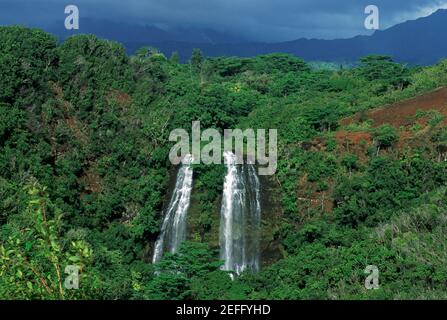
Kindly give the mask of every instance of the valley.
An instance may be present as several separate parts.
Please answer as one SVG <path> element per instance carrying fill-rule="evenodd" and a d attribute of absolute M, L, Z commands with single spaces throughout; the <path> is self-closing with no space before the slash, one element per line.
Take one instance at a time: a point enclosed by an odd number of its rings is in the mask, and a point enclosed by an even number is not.
<path fill-rule="evenodd" d="M 447 61 L 421 67 L 403 64 L 386 55 L 363 55 L 351 69 L 313 68 L 304 59 L 281 52 L 250 57 L 209 57 L 196 48 L 186 64 L 170 58 L 152 48 L 142 48 L 130 56 L 122 45 L 90 35 L 76 35 L 59 44 L 55 37 L 40 30 L 15 26 L 0 28 L 0 275 L 0 299 L 206 300 L 409 299 L 446 299 L 446 239 L 447 133 L 446 129 Z M 173 144 L 168 135 L 177 128 L 191 133 L 194 120 L 222 134 L 225 129 L 277 129 L 277 170 L 271 175 L 261 176 L 253 165 L 235 165 L 232 154 L 222 152 L 227 164 L 191 163 L 175 166 L 168 157 Z M 80 266 L 79 290 L 64 289 L 62 270 L 71 265 Z M 365 269 L 375 266 L 380 273 L 380 287 L 374 291 L 365 286 Z"/>

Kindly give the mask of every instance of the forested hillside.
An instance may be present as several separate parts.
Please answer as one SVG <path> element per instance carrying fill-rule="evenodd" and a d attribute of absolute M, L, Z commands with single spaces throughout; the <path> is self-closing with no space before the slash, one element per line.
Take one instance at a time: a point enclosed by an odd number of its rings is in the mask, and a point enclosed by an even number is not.
<path fill-rule="evenodd" d="M 252 58 L 204 58 L 199 50 L 193 51 L 189 64 L 180 64 L 177 55 L 168 58 L 153 48 L 142 48 L 133 56 L 128 56 L 120 44 L 85 35 L 73 36 L 59 45 L 54 37 L 39 30 L 19 27 L 0 27 L 0 299 L 360 299 L 447 298 L 447 101 L 439 100 L 427 106 L 422 99 L 397 121 L 408 100 L 447 85 L 447 61 L 428 67 L 407 67 L 386 56 L 365 56 L 356 68 L 333 71 L 313 68 L 302 59 L 284 54 L 263 55 Z M 216 245 L 224 166 L 196 165 L 188 240 L 176 254 L 168 254 L 158 263 L 152 264 L 151 259 L 175 168 L 169 162 L 169 133 L 176 128 L 190 129 L 193 120 L 200 120 L 203 128 L 278 128 L 278 169 L 276 175 L 265 179 L 274 214 L 263 218 L 264 239 L 274 248 L 271 259 L 266 259 L 259 274 L 247 273 L 233 280 L 220 267 Z M 64 288 L 66 265 L 80 265 L 80 285 L 78 291 Z M 374 264 L 380 269 L 380 289 L 366 290 L 364 269 Z"/>

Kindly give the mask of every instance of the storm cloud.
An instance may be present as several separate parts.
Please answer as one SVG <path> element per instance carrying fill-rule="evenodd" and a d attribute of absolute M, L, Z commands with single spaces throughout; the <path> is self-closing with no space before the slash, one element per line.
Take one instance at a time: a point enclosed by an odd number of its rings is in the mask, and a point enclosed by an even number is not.
<path fill-rule="evenodd" d="M 447 8 L 447 0 L 279 0 L 116 0 L 80 0 L 74 1 L 46 0 L 0 0 L 0 24 L 23 24 L 31 26 L 45 26 L 64 19 L 64 7 L 70 3 L 79 6 L 81 18 L 89 18 L 157 26 L 168 29 L 178 27 L 208 28 L 241 35 L 254 40 L 271 41 L 280 41 L 296 39 L 301 37 L 328 39 L 349 37 L 370 32 L 364 28 L 365 6 L 373 4 L 380 8 L 381 30 L 406 20 L 426 16 L 440 8 Z"/>

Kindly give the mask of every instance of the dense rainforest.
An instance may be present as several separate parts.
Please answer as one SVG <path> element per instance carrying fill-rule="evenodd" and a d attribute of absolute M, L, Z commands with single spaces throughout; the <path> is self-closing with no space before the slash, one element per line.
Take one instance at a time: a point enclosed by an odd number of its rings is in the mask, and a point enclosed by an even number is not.
<path fill-rule="evenodd" d="M 294 56 L 275 54 L 246 58 L 229 57 L 207 58 L 195 49 L 188 64 L 179 64 L 178 54 L 168 58 L 153 48 L 142 48 L 129 57 L 120 44 L 85 35 L 74 36 L 59 44 L 54 37 L 39 30 L 20 27 L 0 27 L 0 299 L 410 299 L 447 298 L 447 134 L 445 100 L 440 108 L 421 105 L 409 116 L 386 111 L 387 106 L 426 94 L 447 85 L 447 60 L 426 68 L 395 63 L 391 57 L 373 55 L 362 58 L 354 67 L 326 68 L 324 64 L 308 63 Z M 264 196 L 270 199 L 270 214 L 262 218 L 263 240 L 269 254 L 258 273 L 245 273 L 233 280 L 220 267 L 217 238 L 224 166 L 195 165 L 193 198 L 188 223 L 188 239 L 175 254 L 167 254 L 156 264 L 151 261 L 174 169 L 169 160 L 169 133 L 176 128 L 190 129 L 193 120 L 199 120 L 205 128 L 278 128 L 278 169 L 276 175 L 264 178 Z M 68 290 L 64 285 L 66 265 L 79 265 L 80 279 L 79 290 Z M 380 287 L 374 291 L 365 289 L 365 267 L 376 265 L 380 272 Z"/>

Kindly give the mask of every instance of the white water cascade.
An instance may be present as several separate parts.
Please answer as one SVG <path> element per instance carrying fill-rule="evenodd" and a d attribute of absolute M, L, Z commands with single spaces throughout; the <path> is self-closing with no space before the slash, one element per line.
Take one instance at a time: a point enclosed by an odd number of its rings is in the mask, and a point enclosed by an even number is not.
<path fill-rule="evenodd" d="M 227 173 L 225 178 L 221 211 L 220 234 L 220 251 L 221 259 L 225 261 L 222 269 L 226 271 L 231 271 L 237 275 L 246 270 L 250 270 L 254 272 L 259 271 L 259 232 L 261 217 L 260 190 L 260 185 L 259 178 L 256 173 L 256 169 L 254 165 L 236 165 L 236 156 L 230 152 L 225 152 L 224 156 L 227 169 Z"/>
<path fill-rule="evenodd" d="M 182 163 L 183 163 L 178 172 L 176 182 L 163 222 L 160 235 L 156 242 L 153 257 L 153 263 L 158 262 L 162 257 L 164 252 L 167 251 L 175 253 L 180 245 L 186 238 L 186 220 L 190 202 L 193 181 L 192 156 L 186 156 Z"/>

